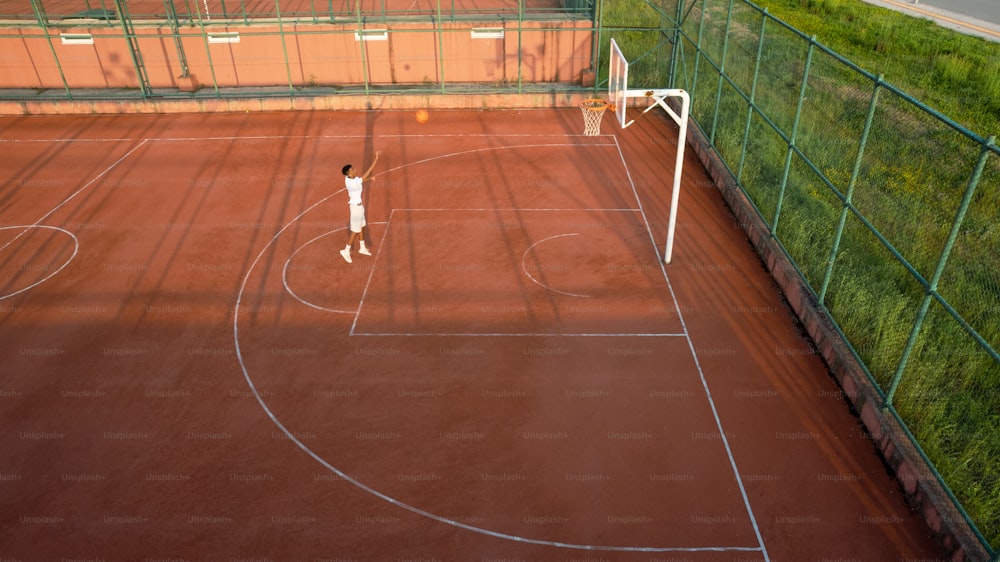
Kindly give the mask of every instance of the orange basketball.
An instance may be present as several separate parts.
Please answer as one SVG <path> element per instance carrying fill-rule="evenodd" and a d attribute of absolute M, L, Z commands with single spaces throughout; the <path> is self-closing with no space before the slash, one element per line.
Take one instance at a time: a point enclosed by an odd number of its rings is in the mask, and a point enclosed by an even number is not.
<path fill-rule="evenodd" d="M 417 111 L 415 117 L 418 123 L 426 123 L 429 119 L 429 113 L 425 110 L 422 109 Z"/>

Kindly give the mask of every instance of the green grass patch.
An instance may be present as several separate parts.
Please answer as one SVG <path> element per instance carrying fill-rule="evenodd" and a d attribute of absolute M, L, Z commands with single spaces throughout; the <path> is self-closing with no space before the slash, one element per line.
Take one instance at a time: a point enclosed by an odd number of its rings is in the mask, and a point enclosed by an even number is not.
<path fill-rule="evenodd" d="M 816 36 L 818 41 L 873 74 L 883 74 L 886 80 L 940 112 L 980 135 L 1000 134 L 1000 43 L 962 34 L 942 27 L 931 21 L 871 5 L 859 0 L 757 0 L 756 4 L 803 33 Z"/>

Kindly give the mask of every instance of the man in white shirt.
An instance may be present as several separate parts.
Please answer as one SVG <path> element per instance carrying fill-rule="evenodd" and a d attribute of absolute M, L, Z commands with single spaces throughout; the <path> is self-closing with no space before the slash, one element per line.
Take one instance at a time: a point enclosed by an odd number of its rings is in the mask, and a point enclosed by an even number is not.
<path fill-rule="evenodd" d="M 372 255 L 366 246 L 363 235 L 363 229 L 366 225 L 365 212 L 362 198 L 363 182 L 369 179 L 377 161 L 382 152 L 377 150 L 374 160 L 368 169 L 362 176 L 358 176 L 354 167 L 350 164 L 343 166 L 342 172 L 345 176 L 345 184 L 349 199 L 350 215 L 350 231 L 346 247 L 340 253 L 347 263 L 352 263 L 351 249 L 355 239 L 359 239 L 359 253 L 368 256 Z"/>

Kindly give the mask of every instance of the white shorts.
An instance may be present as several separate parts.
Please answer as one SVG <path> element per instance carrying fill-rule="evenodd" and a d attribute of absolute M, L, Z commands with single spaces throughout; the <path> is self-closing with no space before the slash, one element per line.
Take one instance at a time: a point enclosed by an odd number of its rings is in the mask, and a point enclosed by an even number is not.
<path fill-rule="evenodd" d="M 350 205 L 350 232 L 360 233 L 365 225 L 366 227 L 365 213 L 363 205 Z"/>

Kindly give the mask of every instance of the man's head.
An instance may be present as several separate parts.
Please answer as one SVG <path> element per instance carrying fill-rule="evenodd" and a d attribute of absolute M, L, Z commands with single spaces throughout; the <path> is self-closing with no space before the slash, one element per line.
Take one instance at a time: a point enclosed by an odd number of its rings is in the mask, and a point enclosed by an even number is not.
<path fill-rule="evenodd" d="M 353 167 L 351 164 L 347 164 L 342 167 L 342 174 L 346 176 L 351 177 L 353 176 Z"/>

